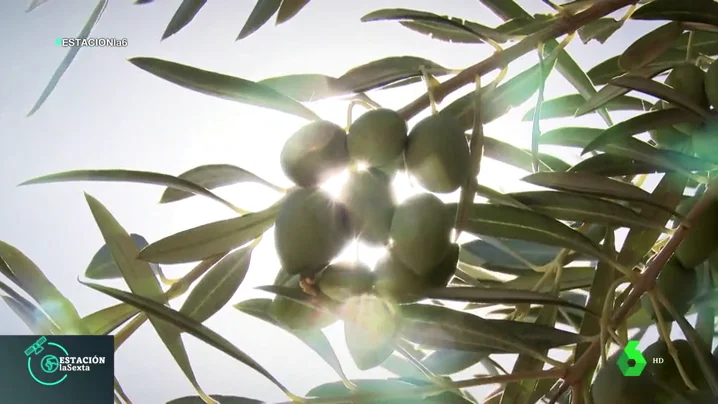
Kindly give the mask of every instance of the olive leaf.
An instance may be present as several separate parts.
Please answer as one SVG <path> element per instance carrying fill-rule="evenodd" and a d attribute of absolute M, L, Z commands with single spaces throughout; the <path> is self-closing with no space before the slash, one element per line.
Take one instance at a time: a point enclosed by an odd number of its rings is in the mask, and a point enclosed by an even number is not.
<path fill-rule="evenodd" d="M 630 208 L 597 197 L 554 191 L 530 191 L 508 194 L 513 198 L 535 211 L 549 215 L 557 219 L 590 223 L 595 223 L 611 225 L 619 227 L 632 227 L 661 230 L 665 230 L 663 225 L 651 222 Z"/>
<path fill-rule="evenodd" d="M 559 97 L 554 99 L 544 101 L 541 108 L 541 120 L 546 119 L 568 117 L 574 117 L 582 106 L 586 103 L 586 99 L 579 94 L 573 94 Z M 628 96 L 618 96 L 607 101 L 601 106 L 609 111 L 647 111 L 654 105 L 649 102 L 642 99 Z M 532 121 L 534 113 L 534 107 L 522 117 L 522 121 Z"/>
<path fill-rule="evenodd" d="M 177 178 L 187 181 L 209 190 L 235 184 L 248 182 L 260 184 L 279 192 L 283 192 L 283 189 L 265 180 L 251 172 L 236 166 L 227 164 L 210 164 L 196 167 L 181 174 Z M 196 194 L 173 187 L 168 187 L 164 192 L 160 200 L 160 204 L 173 202 L 188 198 Z"/>
<path fill-rule="evenodd" d="M 85 194 L 88 205 L 100 231 L 115 261 L 132 293 L 162 307 L 168 305 L 168 299 L 148 263 L 136 259 L 139 251 L 131 237 L 117 221 L 105 206 L 92 196 Z M 200 395 L 206 396 L 196 379 L 180 333 L 179 329 L 147 312 L 150 321 L 159 336 L 191 384 Z"/>
<path fill-rule="evenodd" d="M 86 270 L 84 276 L 89 279 L 97 280 L 120 279 L 122 278 L 122 274 L 112 255 L 109 247 L 105 244 L 96 252 Z M 131 237 L 136 247 L 140 250 L 149 244 L 143 236 L 136 234 L 130 234 Z M 159 265 L 155 264 L 151 264 L 152 271 L 156 276 L 158 273 Z"/>
<path fill-rule="evenodd" d="M 30 309 L 14 298 L 9 296 L 0 295 L 0 297 L 10 308 L 27 326 L 30 331 L 37 335 L 44 335 L 61 334 L 60 330 L 53 324 L 50 319 L 44 316 L 44 315 L 38 308 L 34 307 Z"/>
<path fill-rule="evenodd" d="M 599 147 L 610 143 L 616 139 L 637 135 L 651 130 L 670 126 L 681 123 L 696 123 L 700 122 L 700 118 L 684 110 L 676 108 L 665 109 L 648 112 L 623 121 L 607 129 L 588 143 L 581 152 L 582 155 L 595 150 Z"/>
<path fill-rule="evenodd" d="M 262 211 L 206 224 L 168 236 L 149 245 L 140 252 L 138 258 L 144 261 L 163 264 L 185 263 L 199 261 L 216 255 L 225 253 L 245 244 L 258 237 L 273 225 L 280 205 L 274 205 Z"/>
<path fill-rule="evenodd" d="M 660 208 L 666 208 L 662 201 L 654 197 L 646 191 L 632 184 L 623 182 L 608 178 L 591 174 L 571 172 L 569 173 L 535 173 L 523 178 L 522 180 L 531 184 L 564 191 L 581 193 L 625 201 L 639 202 Z"/>
<path fill-rule="evenodd" d="M 231 252 L 225 256 L 204 274 L 198 283 L 192 290 L 180 309 L 180 312 L 201 323 L 219 311 L 234 295 L 244 279 L 249 268 L 254 245 L 250 245 Z"/>
<path fill-rule="evenodd" d="M 263 404 L 266 402 L 262 401 L 244 397 L 231 396 L 225 395 L 208 395 L 214 400 L 221 404 Z M 201 397 L 197 396 L 185 396 L 167 402 L 166 404 L 204 404 L 205 402 Z"/>
<path fill-rule="evenodd" d="M 140 312 L 137 308 L 125 303 L 121 303 L 116 305 L 107 307 L 92 313 L 82 318 L 84 325 L 92 335 L 108 335 L 121 325 L 136 315 Z"/>
<path fill-rule="evenodd" d="M 267 86 L 251 81 L 161 59 L 146 57 L 136 57 L 129 60 L 133 65 L 158 77 L 187 89 L 224 99 L 260 107 L 272 109 L 290 114 L 309 120 L 318 120 L 319 118 L 316 114 L 295 100 L 280 93 Z M 259 0 L 263 2 L 276 0 Z"/>
<path fill-rule="evenodd" d="M 277 13 L 276 21 L 276 25 L 279 25 L 283 23 L 288 21 L 293 18 L 308 4 L 310 0 L 283 0 L 281 5 Z"/>
<path fill-rule="evenodd" d="M 718 26 L 718 4 L 712 1 L 686 1 L 656 0 L 637 9 L 631 16 L 632 19 L 641 20 L 669 20 L 685 22 L 692 22 L 703 23 Z"/>
<path fill-rule="evenodd" d="M 83 330 L 81 319 L 75 307 L 69 299 L 61 293 L 53 283 L 47 278 L 39 267 L 29 258 L 18 249 L 0 240 L 0 257 L 12 275 L 10 279 L 40 305 L 43 310 L 58 327 L 63 334 L 72 335 L 82 334 Z"/>
<path fill-rule="evenodd" d="M 179 7 L 173 16 L 161 38 L 162 40 L 166 39 L 175 34 L 191 22 L 201 9 L 206 4 L 207 0 L 183 0 Z"/>
<path fill-rule="evenodd" d="M 280 7 L 282 0 L 257 0 L 257 2 L 244 25 L 236 40 L 239 40 L 247 37 L 255 32 L 265 24 L 276 14 Z"/>
<path fill-rule="evenodd" d="M 469 368 L 477 364 L 481 361 L 489 356 L 490 351 L 482 352 L 467 352 L 458 350 L 444 349 L 440 349 L 434 351 L 425 357 L 421 362 L 424 366 L 435 374 L 448 375 L 460 372 Z"/>
<path fill-rule="evenodd" d="M 336 356 L 330 342 L 321 330 L 291 328 L 277 321 L 269 312 L 272 299 L 249 299 L 234 305 L 233 307 L 242 312 L 280 328 L 293 335 L 315 352 L 344 380 L 348 380 L 342 368 L 340 361 Z"/>
<path fill-rule="evenodd" d="M 533 172 L 531 151 L 519 148 L 508 143 L 503 142 L 492 137 L 484 136 L 483 152 L 485 157 L 508 164 L 525 171 Z M 565 171 L 571 166 L 557 157 L 543 153 L 539 153 L 539 167 L 545 171 Z"/>
<path fill-rule="evenodd" d="M 484 235 L 492 237 L 512 238 L 522 240 L 541 243 L 570 249 L 574 251 L 596 257 L 600 259 L 607 259 L 592 241 L 584 235 L 551 217 L 535 212 L 509 206 L 482 204 L 473 204 L 467 210 L 468 214 L 466 224 L 462 230 L 480 236 Z"/>
<path fill-rule="evenodd" d="M 377 367 L 389 357 L 394 351 L 394 340 L 397 333 L 397 321 L 395 313 L 392 309 L 383 299 L 369 295 L 349 299 L 342 308 L 346 314 L 344 324 L 344 332 L 347 348 L 353 361 L 359 370 L 367 370 Z"/>
<path fill-rule="evenodd" d="M 37 112 L 51 94 L 71 64 L 81 48 L 80 46 L 74 46 L 70 48 L 41 94 L 39 98 L 26 116 L 30 116 Z M 81 31 L 76 37 L 79 39 L 87 39 L 95 26 L 101 17 L 107 5 L 108 0 L 100 0 L 97 4 Z M 41 0 L 31 4 L 28 13 L 45 2 Z"/>
<path fill-rule="evenodd" d="M 628 157 L 602 153 L 588 158 L 581 161 L 569 169 L 570 172 L 581 172 L 610 177 L 630 176 L 635 175 L 660 173 L 671 172 L 668 168 L 655 164 L 641 161 Z"/>
<path fill-rule="evenodd" d="M 383 9 L 372 12 L 362 17 L 361 22 L 384 21 L 398 21 L 404 26 L 417 32 L 429 35 L 435 39 L 457 43 L 484 43 L 484 37 L 499 43 L 507 42 L 508 37 L 490 28 L 480 24 L 455 17 L 443 16 L 424 11 L 398 8 L 400 9 Z"/>
<path fill-rule="evenodd" d="M 425 69 L 426 73 L 436 76 L 448 74 L 451 70 L 429 60 L 418 57 L 410 56 L 397 56 L 380 59 L 351 69 L 336 79 L 336 84 L 337 88 L 347 92 L 359 92 L 368 91 L 401 80 L 422 75 L 422 69 Z"/>
<path fill-rule="evenodd" d="M 240 210 L 229 202 L 221 198 L 205 188 L 187 180 L 169 175 L 165 174 L 145 171 L 109 169 L 107 170 L 75 170 L 62 172 L 38 177 L 24 182 L 20 184 L 21 186 L 28 185 L 53 183 L 60 182 L 91 181 L 106 182 L 125 182 L 158 185 L 164 186 L 190 193 L 204 196 L 216 201 L 236 211 Z"/>
<path fill-rule="evenodd" d="M 48 2 L 50 0 L 32 0 L 26 11 L 27 12 L 29 13 L 30 12 L 42 5 Z"/>
<path fill-rule="evenodd" d="M 102 293 L 131 305 L 174 326 L 180 330 L 186 332 L 253 369 L 273 383 L 286 394 L 293 396 L 290 391 L 257 362 L 220 335 L 198 322 L 168 307 L 142 296 L 97 284 L 83 282 L 79 280 L 83 284 Z"/>
<path fill-rule="evenodd" d="M 622 23 L 616 19 L 610 18 L 600 18 L 583 26 L 578 30 L 578 34 L 583 43 L 586 44 L 593 40 L 603 44 L 607 41 L 609 37 L 613 35 L 618 29 L 622 27 Z"/>
<path fill-rule="evenodd" d="M 611 80 L 626 73 L 624 70 L 619 67 L 618 62 L 619 57 L 616 56 L 598 64 L 589 70 L 587 73 L 591 80 L 597 85 L 602 85 L 606 84 Z M 679 49 L 678 46 L 668 50 L 659 56 L 652 62 L 642 69 L 662 69 L 666 70 L 673 66 L 686 62 L 686 49 Z M 716 47 L 718 52 L 718 45 L 709 44 Z M 635 75 L 636 71 L 630 73 Z M 679 39 L 678 44 L 681 44 Z M 710 51 L 712 53 L 717 51 Z"/>
<path fill-rule="evenodd" d="M 689 97 L 675 89 L 667 85 L 642 77 L 632 76 L 622 76 L 611 81 L 610 84 L 638 91 L 651 96 L 667 101 L 696 115 L 704 118 L 708 117 L 708 111 Z"/>
<path fill-rule="evenodd" d="M 596 273 L 595 269 L 591 267 L 566 267 L 558 284 L 559 291 L 565 291 L 590 287 Z M 540 273 L 531 272 L 519 276 L 507 282 L 501 284 L 501 288 L 524 290 L 533 290 L 542 276 Z M 536 289 L 537 292 L 549 293 L 553 285 L 547 284 L 543 284 L 540 288 Z M 595 308 L 590 310 L 596 313 L 601 312 Z M 581 311 L 584 310 L 582 306 Z"/>
<path fill-rule="evenodd" d="M 350 91 L 338 89 L 337 78 L 319 74 L 291 74 L 291 75 L 272 77 L 258 81 L 258 83 L 269 87 L 300 102 L 311 102 L 342 95 L 349 93 Z"/>
<path fill-rule="evenodd" d="M 634 41 L 618 59 L 618 66 L 625 71 L 633 71 L 646 66 L 671 47 L 682 33 L 684 29 L 678 22 L 670 22 L 653 30 Z"/>
<path fill-rule="evenodd" d="M 372 394 L 381 395 L 389 393 L 396 393 L 407 392 L 407 395 L 416 388 L 411 384 L 407 382 L 394 379 L 359 379 L 350 381 L 358 387 L 353 391 L 349 390 L 342 382 L 337 382 L 325 383 L 315 387 L 308 391 L 306 396 L 318 398 L 339 397 L 345 396 L 349 398 L 353 395 L 358 394 Z M 381 400 L 380 402 L 386 404 L 396 400 Z M 371 401 L 377 402 L 375 399 Z"/>
<path fill-rule="evenodd" d="M 519 255 L 523 260 L 519 259 L 509 252 L 493 244 L 483 240 L 478 239 L 461 245 L 460 257 L 460 261 L 473 265 L 491 268 L 496 267 L 520 269 L 531 269 L 526 263 L 527 262 L 537 267 L 545 265 L 554 260 L 557 255 L 561 251 L 560 247 L 546 245 L 544 244 L 512 239 L 500 239 L 501 243 L 505 245 L 508 250 Z"/>
<path fill-rule="evenodd" d="M 423 292 L 422 296 L 430 299 L 455 301 L 475 303 L 512 304 L 531 304 L 554 305 L 574 308 L 582 311 L 586 311 L 584 307 L 562 299 L 549 295 L 543 293 L 499 287 L 486 288 L 482 287 L 446 287 L 448 288 L 433 289 Z"/>

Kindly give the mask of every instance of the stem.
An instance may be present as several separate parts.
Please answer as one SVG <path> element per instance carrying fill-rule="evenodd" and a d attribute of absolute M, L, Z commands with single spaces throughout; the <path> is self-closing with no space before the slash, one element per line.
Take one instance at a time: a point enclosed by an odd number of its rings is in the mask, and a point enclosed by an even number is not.
<path fill-rule="evenodd" d="M 473 82 L 476 76 L 482 76 L 496 69 L 501 68 L 517 58 L 533 50 L 538 44 L 572 32 L 588 23 L 629 5 L 635 4 L 639 0 L 604 0 L 595 4 L 591 8 L 572 16 L 565 16 L 561 18 L 554 24 L 534 34 L 528 36 L 515 45 L 501 52 L 497 53 L 478 63 L 463 70 L 458 74 L 444 82 L 434 90 L 433 95 L 436 99 L 440 99 L 469 83 Z M 428 94 L 424 94 L 400 110 L 399 114 L 406 120 L 411 119 L 430 105 L 430 100 Z"/>
<path fill-rule="evenodd" d="M 687 47 L 686 52 L 686 62 L 688 62 L 693 59 L 694 49 L 694 31 L 689 31 L 689 35 Z"/>

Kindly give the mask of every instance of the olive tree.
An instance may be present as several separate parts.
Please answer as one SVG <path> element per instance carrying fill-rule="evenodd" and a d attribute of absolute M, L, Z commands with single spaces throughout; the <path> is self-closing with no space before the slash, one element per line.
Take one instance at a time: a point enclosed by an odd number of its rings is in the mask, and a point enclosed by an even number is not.
<path fill-rule="evenodd" d="M 715 174 L 718 164 L 718 63 L 718 4 L 711 0 L 579 0 L 558 5 L 544 0 L 554 13 L 530 15 L 512 0 L 479 0 L 485 7 L 506 22 L 494 28 L 453 16 L 411 9 L 381 9 L 362 17 L 362 21 L 391 21 L 437 40 L 494 47 L 494 55 L 456 72 L 426 59 L 402 55 L 373 61 L 333 78 L 322 74 L 299 74 L 252 81 L 152 57 L 130 59 L 137 68 L 189 90 L 304 118 L 308 122 L 290 136 L 276 160 L 295 187 L 281 188 L 236 165 L 204 165 L 178 175 L 116 169 L 61 172 L 29 180 L 25 184 L 76 181 L 141 182 L 165 187 L 162 204 L 202 195 L 236 212 L 236 217 L 199 226 L 152 242 L 125 230 L 99 200 L 85 196 L 106 244 L 91 261 L 82 284 L 123 302 L 83 317 L 22 252 L 0 241 L 0 269 L 12 286 L 0 282 L 7 302 L 36 334 L 115 334 L 120 344 L 148 319 L 175 358 L 186 358 L 183 346 L 176 343 L 178 332 L 189 333 L 265 376 L 294 403 L 393 402 L 527 404 L 541 402 L 599 403 L 715 403 L 718 396 L 718 362 L 711 350 L 715 335 L 715 281 L 718 274 L 718 207 Z M 202 323 L 233 299 L 247 272 L 254 247 L 271 227 L 281 267 L 273 284 L 261 288 L 273 297 L 240 301 L 233 307 L 296 336 L 336 371 L 338 380 L 317 386 L 303 396 L 293 392 L 247 354 Z M 660 21 L 660 25 L 585 73 L 565 49 L 572 40 L 603 42 L 635 20 Z M 483 133 L 483 126 L 535 98 L 536 102 L 523 119 L 533 123 L 531 147 L 525 150 Z M 486 158 L 499 161 L 528 172 L 522 180 L 543 189 L 505 194 L 478 183 L 477 177 Z M 242 182 L 256 182 L 285 194 L 265 210 L 248 213 L 212 190 Z M 321 329 L 341 321 L 347 347 L 359 370 L 383 367 L 397 376 L 383 380 L 349 380 Z M 259 0 L 237 39 L 249 36 L 272 20 L 287 24 L 310 0 Z M 407 85 L 426 86 L 425 94 L 405 105 L 381 106 L 371 98 L 372 93 Z M 337 254 L 353 242 L 386 248 L 385 254 L 372 269 L 359 261 L 337 261 Z M 330 98 L 349 105 L 346 128 L 317 117 L 310 102 Z M 248 403 L 254 399 L 211 395 L 200 388 L 188 361 L 176 361 L 199 394 L 171 402 Z M 597 114 L 606 128 L 566 127 L 541 132 L 541 120 Z M 181 30 L 200 12 L 206 1 L 184 0 L 166 29 L 163 40 Z M 160 265 L 200 262 L 187 275 L 164 291 Z M 544 100 L 544 82 L 556 70 L 576 92 Z M 399 203 L 391 183 L 396 176 L 410 177 L 421 191 Z M 538 64 L 507 79 L 507 66 L 530 51 L 538 54 Z M 326 194 L 321 184 L 344 171 L 350 176 L 337 198 Z M 571 148 L 581 159 L 572 165 L 540 148 L 549 145 Z M 653 325 L 661 338 L 640 354 L 633 343 Z M 41 106 L 77 52 L 71 50 L 31 113 Z M 481 385 L 498 385 L 494 395 L 479 400 L 464 389 Z M 459 381 L 453 375 L 480 362 L 488 372 Z M 516 354 L 509 372 L 499 371 L 492 354 Z M 88 37 L 107 3 L 101 0 L 80 36 Z M 129 292 L 102 285 L 105 279 L 125 279 Z M 446 104 L 443 99 L 468 86 L 473 90 Z M 176 311 L 167 302 L 186 293 L 185 303 Z M 671 327 L 678 327 L 686 339 L 670 340 Z M 616 123 L 610 113 L 629 111 L 628 118 Z M 116 401 L 129 401 L 116 380 Z M 438 196 L 457 192 L 451 204 Z M 649 176 L 658 182 L 652 190 L 644 184 Z M 353 118 L 356 105 L 368 110 Z M 14 288 L 21 288 L 35 301 L 24 298 Z M 566 354 L 566 360 L 555 359 L 556 349 Z M 620 229 L 628 229 L 624 241 L 617 238 Z M 697 314 L 694 325 L 685 317 Z"/>

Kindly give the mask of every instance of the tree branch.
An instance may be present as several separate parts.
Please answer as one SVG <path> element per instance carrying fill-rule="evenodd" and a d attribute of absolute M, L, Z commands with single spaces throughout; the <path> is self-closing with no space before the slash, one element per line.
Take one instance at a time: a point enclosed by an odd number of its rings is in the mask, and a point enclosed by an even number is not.
<path fill-rule="evenodd" d="M 468 84 L 474 82 L 476 76 L 482 76 L 496 69 L 501 68 L 521 56 L 535 49 L 539 44 L 555 38 L 575 31 L 579 28 L 588 23 L 611 13 L 624 7 L 635 4 L 639 0 L 604 0 L 584 11 L 572 16 L 564 16 L 554 24 L 547 28 L 528 36 L 515 45 L 463 70 L 455 76 L 440 84 L 433 92 L 435 99 L 440 100 L 447 95 Z M 428 94 L 424 94 L 397 112 L 407 121 L 422 111 L 430 105 L 430 99 Z"/>

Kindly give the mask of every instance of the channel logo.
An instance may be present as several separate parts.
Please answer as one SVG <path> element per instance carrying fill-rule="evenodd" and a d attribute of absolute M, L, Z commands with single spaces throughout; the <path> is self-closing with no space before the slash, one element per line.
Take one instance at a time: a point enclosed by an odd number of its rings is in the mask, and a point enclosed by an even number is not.
<path fill-rule="evenodd" d="M 617 364 L 623 375 L 627 377 L 636 377 L 641 375 L 647 365 L 647 361 L 641 352 L 637 348 L 639 344 L 639 341 L 632 341 L 634 340 L 628 342 L 618 359 Z"/>

